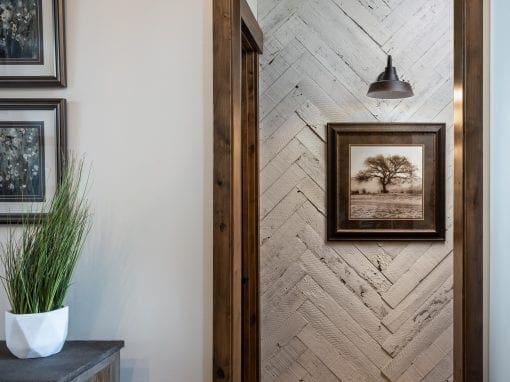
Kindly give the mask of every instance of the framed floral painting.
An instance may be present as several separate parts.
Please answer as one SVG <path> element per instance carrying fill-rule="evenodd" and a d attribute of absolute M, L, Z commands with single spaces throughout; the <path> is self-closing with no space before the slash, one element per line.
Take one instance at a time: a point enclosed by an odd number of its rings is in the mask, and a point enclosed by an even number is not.
<path fill-rule="evenodd" d="M 329 240 L 445 240 L 445 124 L 409 123 L 350 124 L 328 124 L 328 142 L 327 231 Z"/>
<path fill-rule="evenodd" d="M 66 86 L 64 7 L 64 0 L 0 0 L 0 86 L 7 87 L 15 87 L 54 86 L 61 87 Z"/>
<path fill-rule="evenodd" d="M 66 150 L 65 100 L 59 99 L 41 100 L 20 99 L 16 100 L 0 100 L 0 223 L 7 224 L 24 223 L 33 220 L 37 213 L 44 213 L 51 199 L 60 180 L 62 163 L 65 158 Z"/>

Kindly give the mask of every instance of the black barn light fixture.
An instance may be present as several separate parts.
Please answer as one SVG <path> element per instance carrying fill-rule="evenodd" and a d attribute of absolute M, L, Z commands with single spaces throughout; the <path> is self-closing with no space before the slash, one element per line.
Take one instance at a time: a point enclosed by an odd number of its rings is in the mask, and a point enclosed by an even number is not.
<path fill-rule="evenodd" d="M 412 97 L 414 94 L 411 85 L 407 82 L 400 80 L 397 74 L 396 69 L 392 64 L 392 56 L 388 54 L 387 66 L 384 72 L 379 75 L 376 81 L 371 84 L 368 91 L 367 96 L 372 98 L 387 99 L 398 99 Z"/>

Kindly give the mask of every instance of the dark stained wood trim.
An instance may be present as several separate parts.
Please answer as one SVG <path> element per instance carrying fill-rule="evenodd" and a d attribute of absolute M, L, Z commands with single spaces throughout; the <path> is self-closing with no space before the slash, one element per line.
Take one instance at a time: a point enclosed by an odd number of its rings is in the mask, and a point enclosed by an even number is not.
<path fill-rule="evenodd" d="M 258 111 L 259 107 L 258 100 L 258 53 L 256 48 L 252 46 L 251 40 L 243 27 L 242 86 L 242 107 L 243 161 L 243 236 L 242 267 L 243 271 L 242 318 L 242 382 L 258 382 L 260 378 L 260 322 L 259 267 L 259 201 L 258 124 Z"/>
<path fill-rule="evenodd" d="M 479 382 L 484 378 L 483 361 L 484 348 L 483 329 L 484 310 L 483 305 L 483 239 L 483 122 L 483 0 L 455 0 L 455 43 L 455 73 L 454 77 L 455 99 L 454 186 L 454 332 L 454 381 Z"/>
<path fill-rule="evenodd" d="M 240 190 L 235 186 L 239 184 L 240 168 L 236 163 L 240 163 L 240 148 L 237 143 L 241 124 L 241 96 L 240 77 L 241 37 L 240 8 L 238 0 L 213 0 L 213 48 L 214 135 L 213 236 L 213 381 L 240 381 L 241 371 L 241 289 L 240 285 L 241 273 L 241 209 Z"/>
<path fill-rule="evenodd" d="M 258 144 L 257 132 L 258 94 L 257 80 L 258 68 L 257 54 L 262 47 L 261 36 L 252 36 L 256 22 L 250 12 L 248 17 L 245 9 L 243 22 L 241 17 L 242 0 L 214 0 L 213 5 L 213 61 L 214 123 L 213 258 L 213 381 L 241 382 L 258 381 L 258 373 L 254 379 L 244 379 L 243 368 L 248 367 L 251 378 L 254 371 L 259 369 L 258 296 Z M 257 103 L 247 108 L 242 106 L 242 35 L 245 35 L 244 48 L 249 54 L 244 66 L 245 80 L 251 81 L 251 86 L 245 89 L 246 99 Z M 243 118 L 250 131 L 243 136 Z M 249 249 L 252 256 L 243 258 L 243 249 Z M 243 276 L 246 280 L 243 289 Z"/>
<path fill-rule="evenodd" d="M 246 0 L 240 0 L 241 10 L 241 16 L 243 27 L 247 27 L 248 33 L 245 34 L 250 40 L 252 48 L 261 55 L 263 51 L 263 33 L 261 29 Z"/>

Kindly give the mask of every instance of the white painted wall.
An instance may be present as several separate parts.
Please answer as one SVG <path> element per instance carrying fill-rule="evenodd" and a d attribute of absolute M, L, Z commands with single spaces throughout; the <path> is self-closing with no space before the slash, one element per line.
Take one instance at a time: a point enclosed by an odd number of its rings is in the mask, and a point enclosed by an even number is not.
<path fill-rule="evenodd" d="M 390 380 L 417 380 L 414 359 L 428 359 L 437 353 L 435 346 L 423 346 L 423 341 L 431 343 L 437 340 L 448 349 L 453 345 L 453 336 L 448 328 L 453 321 L 451 306 L 452 292 L 453 130 L 453 2 L 449 0 L 388 2 L 307 0 L 291 1 L 265 0 L 259 2 L 259 21 L 265 34 L 265 47 L 261 62 L 260 90 L 261 184 L 261 304 L 267 317 L 262 326 L 262 381 L 289 380 L 296 361 L 312 375 L 332 359 L 316 351 L 327 346 L 340 352 L 352 365 L 354 380 L 386 381 L 381 372 Z M 446 212 L 447 239 L 445 243 L 381 242 L 376 243 L 358 242 L 337 244 L 324 242 L 326 142 L 324 136 L 326 122 L 446 122 Z M 384 67 L 387 53 L 392 54 L 401 77 L 411 82 L 416 96 L 405 100 L 379 101 L 366 97 L 367 88 Z M 453 372 L 452 357 L 448 350 L 419 371 L 424 380 L 447 381 Z M 331 330 L 325 323 L 337 322 L 339 313 L 357 321 L 347 332 Z M 339 379 L 344 379 L 345 369 L 332 369 Z M 324 309 L 325 303 L 339 308 Z M 277 336 L 279 343 L 269 340 Z"/>
<path fill-rule="evenodd" d="M 507 0 L 491 0 L 491 175 L 491 216 L 490 297 L 490 320 L 489 329 L 490 333 L 489 358 L 489 382 L 507 382 L 510 375 L 510 346 L 510 299 L 509 295 L 510 281 L 508 274 L 510 267 L 510 256 L 509 252 L 510 244 L 510 200 L 508 196 L 510 184 L 510 151 L 508 147 L 510 143 L 510 109 L 508 105 L 508 95 L 510 91 L 510 51 L 508 47 L 510 4 Z"/>
<path fill-rule="evenodd" d="M 94 212 L 94 227 L 77 273 L 68 301 L 71 308 L 70 339 L 125 339 L 127 345 L 122 354 L 122 381 L 182 381 L 191 382 L 208 381 L 211 368 L 212 330 L 212 110 L 212 0 L 85 0 L 67 0 L 69 87 L 63 90 L 0 91 L 0 97 L 66 97 L 69 102 L 69 141 L 71 149 L 93 162 L 93 183 L 90 196 Z M 0 312 L 8 308 L 3 290 L 0 294 Z M 0 337 L 4 336 L 3 315 L 0 315 Z"/>

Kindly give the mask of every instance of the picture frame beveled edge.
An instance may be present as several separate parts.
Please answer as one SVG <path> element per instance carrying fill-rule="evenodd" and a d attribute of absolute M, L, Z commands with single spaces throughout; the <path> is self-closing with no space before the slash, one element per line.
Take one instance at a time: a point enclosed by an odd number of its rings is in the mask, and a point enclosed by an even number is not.
<path fill-rule="evenodd" d="M 56 177 L 57 185 L 61 183 L 63 167 L 68 158 L 67 135 L 67 100 L 63 98 L 10 98 L 8 99 L 0 99 L 0 110 L 55 110 L 56 115 L 55 128 L 57 129 L 56 138 L 56 144 L 57 148 L 56 155 Z M 0 213 L 0 225 L 18 225 L 35 223 L 48 214 L 42 213 L 24 213 L 4 214 Z"/>
<path fill-rule="evenodd" d="M 0 76 L 0 88 L 67 88 L 67 68 L 66 47 L 65 0 L 53 0 L 55 36 L 55 61 L 56 71 L 55 76 Z"/>
<path fill-rule="evenodd" d="M 446 216 L 445 205 L 446 193 L 445 172 L 446 166 L 445 155 L 446 123 L 442 122 L 328 122 L 326 126 L 327 130 L 326 181 L 326 241 L 427 241 L 442 242 L 446 241 Z M 337 209 L 336 191 L 337 187 L 337 173 L 333 171 L 336 160 L 336 150 L 337 134 L 340 130 L 346 132 L 381 132 L 381 128 L 388 132 L 423 132 L 436 134 L 436 156 L 438 180 L 435 185 L 437 199 L 435 211 L 436 230 L 432 231 L 428 230 L 414 231 L 403 230 L 392 232 L 359 232 L 347 230 L 341 233 L 336 229 Z"/>

